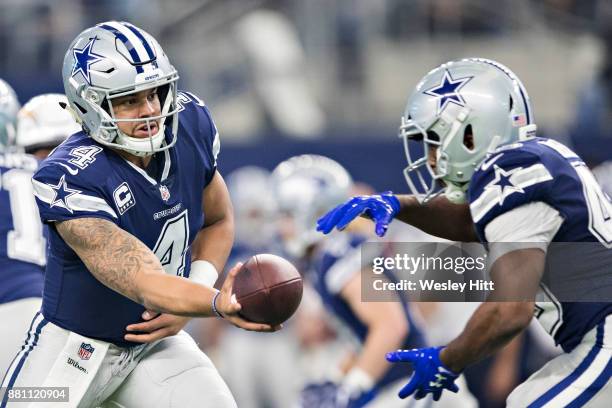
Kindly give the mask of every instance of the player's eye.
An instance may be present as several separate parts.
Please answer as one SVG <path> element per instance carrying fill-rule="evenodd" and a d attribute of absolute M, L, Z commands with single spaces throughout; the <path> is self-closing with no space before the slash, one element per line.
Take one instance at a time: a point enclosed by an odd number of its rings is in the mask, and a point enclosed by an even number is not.
<path fill-rule="evenodd" d="M 123 100 L 118 103 L 118 105 L 128 106 L 132 106 L 136 104 L 137 102 L 136 98 L 128 98 L 124 100 Z"/>

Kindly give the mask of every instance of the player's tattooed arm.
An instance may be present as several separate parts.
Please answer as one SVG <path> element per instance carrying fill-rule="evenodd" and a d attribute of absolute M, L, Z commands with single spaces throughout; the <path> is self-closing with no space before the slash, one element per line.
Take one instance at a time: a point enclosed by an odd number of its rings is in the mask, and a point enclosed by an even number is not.
<path fill-rule="evenodd" d="M 212 303 L 217 291 L 211 288 L 191 282 L 187 279 L 165 273 L 158 259 L 148 247 L 134 236 L 109 221 L 97 218 L 80 218 L 56 223 L 57 231 L 69 246 L 73 249 L 95 278 L 108 287 L 153 311 L 168 313 L 177 315 L 206 317 L 216 315 L 212 308 Z M 216 302 L 217 310 L 233 324 L 246 330 L 261 331 L 273 331 L 278 329 L 269 325 L 250 322 L 245 320 L 238 315 L 241 305 L 232 299 L 234 279 L 240 269 L 239 263 L 228 274 Z"/>
<path fill-rule="evenodd" d="M 126 231 L 121 229 L 111 222 L 98 218 L 81 218 L 56 223 L 56 227 L 58 232 L 69 246 L 76 252 L 92 274 L 105 285 L 112 289 L 137 302 L 142 303 L 142 299 L 137 286 L 137 274 L 143 272 L 164 273 L 163 269 L 157 257 L 142 242 Z"/>

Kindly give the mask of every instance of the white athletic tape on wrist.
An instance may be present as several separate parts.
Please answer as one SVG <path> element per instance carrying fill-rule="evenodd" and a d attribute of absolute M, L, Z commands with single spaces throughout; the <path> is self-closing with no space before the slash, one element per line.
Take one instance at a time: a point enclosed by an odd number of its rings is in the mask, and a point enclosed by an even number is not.
<path fill-rule="evenodd" d="M 348 391 L 351 396 L 364 392 L 368 391 L 374 387 L 375 383 L 374 379 L 364 370 L 358 367 L 354 367 L 345 376 L 342 381 L 341 386 Z"/>
<path fill-rule="evenodd" d="M 218 277 L 218 272 L 213 264 L 205 260 L 196 260 L 191 263 L 191 268 L 189 278 L 192 281 L 208 287 L 213 287 Z"/>

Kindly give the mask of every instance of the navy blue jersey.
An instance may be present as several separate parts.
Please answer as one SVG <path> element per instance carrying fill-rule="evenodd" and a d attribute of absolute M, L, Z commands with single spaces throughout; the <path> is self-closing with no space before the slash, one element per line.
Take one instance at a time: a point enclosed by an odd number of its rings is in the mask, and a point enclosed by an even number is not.
<path fill-rule="evenodd" d="M 33 196 L 30 178 L 38 166 L 38 160 L 32 156 L 20 153 L 0 153 L 0 304 L 28 297 L 41 297 L 42 293 L 46 243 Z"/>
<path fill-rule="evenodd" d="M 536 315 L 545 328 L 566 351 L 572 350 L 587 332 L 612 312 L 612 303 L 566 302 L 556 300 L 565 297 L 559 291 L 563 283 L 571 282 L 574 291 L 578 293 L 595 293 L 602 290 L 609 290 L 612 285 L 612 232 L 611 205 L 585 164 L 577 155 L 561 143 L 546 138 L 536 138 L 500 147 L 486 158 L 472 177 L 469 193 L 470 208 L 479 238 L 486 245 L 485 229 L 489 222 L 512 209 L 534 202 L 542 202 L 555 209 L 564 220 L 553 239 L 554 243 L 595 243 L 589 247 L 588 262 L 573 262 L 571 268 L 554 267 L 573 260 L 564 251 L 571 246 L 554 245 L 549 248 L 546 267 L 541 283 L 546 302 L 536 304 Z"/>
<path fill-rule="evenodd" d="M 326 307 L 351 333 L 362 345 L 365 340 L 369 329 L 358 317 L 339 293 L 342 289 L 354 275 L 360 273 L 361 257 L 360 247 L 366 240 L 365 236 L 347 233 L 338 235 L 332 240 L 327 241 L 322 249 L 318 254 L 313 269 L 315 273 L 315 288 L 321 297 Z M 407 299 L 398 294 L 398 299 L 403 309 L 409 328 L 409 334 L 404 340 L 400 348 L 405 349 L 418 348 L 426 346 L 424 336 L 411 314 Z M 399 379 L 404 378 L 411 372 L 411 364 L 393 364 L 377 383 L 376 387 L 383 387 Z M 390 272 L 384 271 L 385 276 L 391 281 L 397 281 Z"/>
<path fill-rule="evenodd" d="M 121 346 L 135 345 L 123 340 L 126 325 L 140 321 L 144 307 L 101 284 L 88 270 L 76 254 L 63 240 L 55 228 L 53 222 L 86 217 L 102 218 L 111 222 L 135 236 L 155 253 L 168 274 L 188 277 L 190 265 L 189 246 L 205 222 L 202 207 L 202 192 L 214 176 L 218 149 L 218 134 L 208 111 L 196 97 L 181 92 L 179 99 L 182 107 L 179 117 L 178 137 L 174 147 L 154 155 L 146 171 L 125 160 L 113 150 L 102 146 L 82 132 L 72 136 L 55 150 L 41 165 L 32 180 L 42 220 L 50 225 L 49 251 L 46 271 L 42 311 L 45 318 L 61 327 L 89 337 L 111 342 Z M 166 126 L 166 139 L 170 139 L 170 126 Z"/>

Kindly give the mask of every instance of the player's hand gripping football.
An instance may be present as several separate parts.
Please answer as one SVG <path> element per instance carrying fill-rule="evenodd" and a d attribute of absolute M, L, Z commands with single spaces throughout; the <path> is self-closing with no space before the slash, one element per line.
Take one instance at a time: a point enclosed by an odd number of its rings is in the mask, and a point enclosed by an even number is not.
<path fill-rule="evenodd" d="M 357 196 L 350 199 L 346 202 L 337 206 L 322 217 L 317 222 L 317 230 L 327 234 L 332 231 L 334 227 L 342 231 L 351 221 L 362 214 L 371 219 L 375 222 L 375 231 L 377 235 L 381 237 L 385 235 L 389 224 L 394 218 L 400 210 L 400 204 L 398 199 L 389 191 L 375 195 L 365 196 Z"/>
<path fill-rule="evenodd" d="M 442 347 L 436 347 L 434 348 L 426 348 L 407 350 L 398 350 L 394 352 L 387 353 L 386 357 L 389 362 L 408 362 L 412 363 L 414 371 L 408 384 L 399 391 L 399 397 L 403 399 L 410 395 L 414 394 L 415 399 L 421 399 L 431 393 L 435 401 L 439 400 L 443 391 L 447 389 L 454 393 L 458 392 L 459 388 L 454 382 L 460 375 L 453 372 L 444 366 L 439 357 Z"/>
<path fill-rule="evenodd" d="M 229 271 L 218 296 L 214 304 L 218 313 L 224 318 L 236 326 L 249 331 L 272 332 L 282 329 L 282 325 L 272 326 L 268 324 L 251 322 L 243 318 L 240 314 L 241 306 L 237 301 L 235 296 L 233 293 L 233 286 L 235 279 L 242 267 L 242 263 L 239 262 Z"/>

